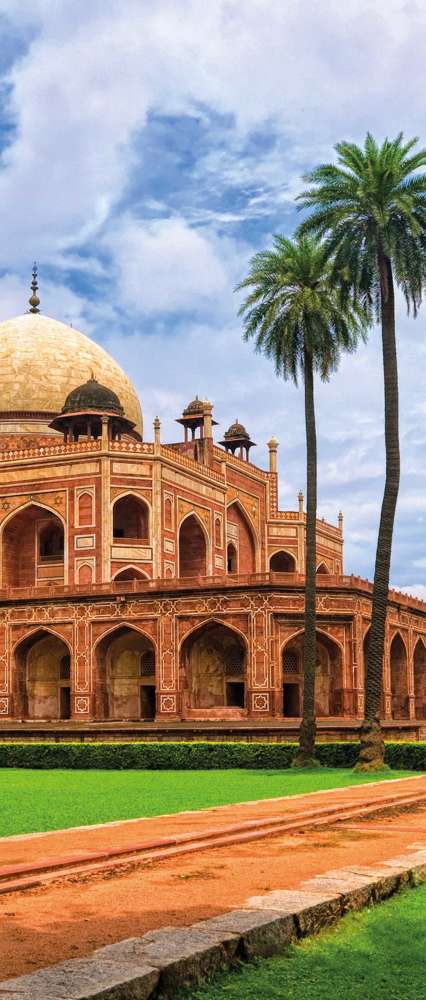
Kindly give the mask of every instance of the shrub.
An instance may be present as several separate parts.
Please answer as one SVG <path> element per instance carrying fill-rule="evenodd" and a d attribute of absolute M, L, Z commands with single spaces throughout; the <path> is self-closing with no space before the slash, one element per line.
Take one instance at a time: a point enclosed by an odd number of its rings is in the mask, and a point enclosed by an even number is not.
<path fill-rule="evenodd" d="M 268 769 L 289 768 L 297 748 L 296 744 L 283 743 L 211 742 L 139 742 L 127 743 L 113 742 L 103 743 L 51 742 L 13 743 L 0 743 L 0 768 L 10 767 L 44 769 L 60 768 L 65 769 L 108 769 L 199 770 L 237 768 Z M 426 743 L 395 742 L 386 744 L 386 762 L 393 769 L 426 771 Z M 351 742 L 331 743 L 320 743 L 317 748 L 317 756 L 323 765 L 329 767 L 352 767 L 356 760 L 359 744 Z"/>

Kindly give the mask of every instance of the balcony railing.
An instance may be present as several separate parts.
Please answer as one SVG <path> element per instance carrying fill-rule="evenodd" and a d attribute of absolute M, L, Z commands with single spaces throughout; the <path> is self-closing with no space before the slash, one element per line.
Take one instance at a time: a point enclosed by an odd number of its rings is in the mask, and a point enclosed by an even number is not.
<path fill-rule="evenodd" d="M 29 587 L 5 587 L 0 590 L 0 601 L 15 600 L 47 599 L 76 596 L 141 594 L 149 592 L 171 592 L 194 590 L 253 588 L 269 585 L 281 588 L 295 588 L 303 591 L 305 580 L 304 575 L 293 573 L 271 573 L 237 574 L 191 577 L 175 579 L 166 578 L 126 580 L 77 585 L 45 584 Z M 321 575 L 316 578 L 317 591 L 337 590 L 360 591 L 367 595 L 372 595 L 373 585 L 370 581 L 351 575 Z M 426 615 L 426 603 L 420 599 L 391 589 L 388 600 L 411 609 L 417 609 Z"/>

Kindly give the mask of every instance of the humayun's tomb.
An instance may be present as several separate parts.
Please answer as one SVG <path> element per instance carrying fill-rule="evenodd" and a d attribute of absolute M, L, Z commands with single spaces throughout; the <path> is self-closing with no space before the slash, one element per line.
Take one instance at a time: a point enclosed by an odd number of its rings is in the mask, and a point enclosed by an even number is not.
<path fill-rule="evenodd" d="M 163 443 L 159 419 L 154 420 L 153 441 L 145 440 L 139 399 L 128 377 L 104 350 L 75 329 L 40 314 L 34 289 L 29 313 L 0 324 L 0 737 L 78 734 L 78 738 L 138 736 L 163 739 L 204 734 L 212 738 L 296 737 L 302 698 L 305 520 L 302 494 L 293 511 L 278 510 L 277 439 L 269 440 L 269 469 L 258 468 L 251 459 L 253 440 L 238 421 L 215 443 L 212 404 L 196 397 L 177 420 L 179 441 Z M 363 714 L 363 676 L 371 607 L 372 583 L 343 573 L 343 518 L 336 524 L 317 521 L 317 710 L 322 736 L 352 736 Z M 426 603 L 403 594 L 390 591 L 385 654 L 382 715 L 388 735 L 426 736 Z"/>

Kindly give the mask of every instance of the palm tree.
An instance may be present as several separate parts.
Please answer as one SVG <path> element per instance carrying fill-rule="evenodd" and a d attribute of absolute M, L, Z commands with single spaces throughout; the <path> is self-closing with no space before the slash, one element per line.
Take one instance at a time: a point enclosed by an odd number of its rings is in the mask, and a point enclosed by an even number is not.
<path fill-rule="evenodd" d="M 317 502 L 317 454 L 314 391 L 314 374 L 316 370 L 324 381 L 337 366 L 341 350 L 353 350 L 364 321 L 362 310 L 348 299 L 342 304 L 339 285 L 332 278 L 332 268 L 324 245 L 315 238 L 288 239 L 279 235 L 274 238 L 274 249 L 256 254 L 250 262 L 249 274 L 238 286 L 238 290 L 252 288 L 238 312 L 244 319 L 244 339 L 255 338 L 256 350 L 271 358 L 275 365 L 276 374 L 297 383 L 299 375 L 303 378 L 305 409 L 307 486 L 305 609 L 303 715 L 299 736 L 299 749 L 294 763 L 300 767 L 314 764 L 316 726 L 315 706 L 316 630 L 316 524 Z"/>
<path fill-rule="evenodd" d="M 366 671 L 364 720 L 361 730 L 361 749 L 357 769 L 376 770 L 384 766 L 384 748 L 379 719 L 382 684 L 382 671 L 393 530 L 400 474 L 398 411 L 398 384 L 395 318 L 394 280 L 402 291 L 409 311 L 415 315 L 421 302 L 426 269 L 426 175 L 420 171 L 426 164 L 426 150 L 412 151 L 418 140 L 404 142 L 402 132 L 393 140 L 386 139 L 379 146 L 369 133 L 362 147 L 348 141 L 337 144 L 338 163 L 319 166 L 306 178 L 311 187 L 299 196 L 303 206 L 314 210 L 300 227 L 300 234 L 323 236 L 352 298 L 363 303 L 367 311 L 374 310 L 377 321 L 381 323 L 384 380 L 386 473 L 376 553 L 372 607 L 372 619 Z"/>

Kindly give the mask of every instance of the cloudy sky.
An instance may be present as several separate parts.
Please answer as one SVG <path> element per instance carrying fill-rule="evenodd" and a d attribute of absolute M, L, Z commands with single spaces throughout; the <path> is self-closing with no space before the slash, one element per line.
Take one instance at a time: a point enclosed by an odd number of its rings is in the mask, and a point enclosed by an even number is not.
<path fill-rule="evenodd" d="M 320 160 L 333 158 L 333 144 L 340 139 L 362 140 L 368 128 L 379 138 L 402 131 L 426 144 L 425 61 L 426 5 L 416 0 L 204 0 L 0 0 L 1 144 L 0 197 L 0 320 L 25 311 L 32 259 L 39 260 L 42 310 L 89 333 L 116 357 L 133 379 L 141 395 L 147 439 L 154 416 L 160 414 L 165 441 L 178 438 L 174 419 L 195 393 L 213 399 L 220 433 L 238 416 L 258 443 L 256 461 L 266 464 L 266 441 L 273 432 L 280 440 L 281 505 L 291 510 L 305 481 L 303 392 L 277 380 L 270 365 L 242 343 L 235 284 L 245 274 L 252 253 L 269 245 L 274 232 L 292 233 L 298 218 L 293 204 L 305 171 Z M 382 388 L 379 333 L 374 328 L 368 346 L 346 361 L 330 384 L 318 387 L 319 514 L 335 523 L 340 507 L 345 515 L 346 571 L 371 577 L 383 480 Z M 401 390 L 402 478 L 392 571 L 393 585 L 426 595 L 426 511 L 425 424 L 426 302 L 416 322 L 408 318 L 399 302 L 398 328 Z"/>

